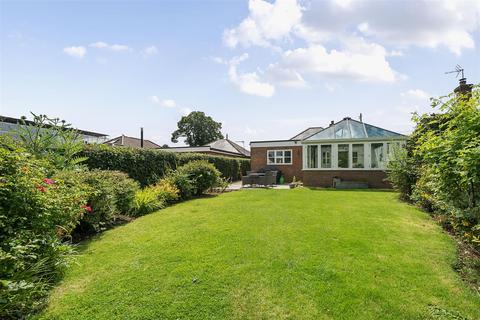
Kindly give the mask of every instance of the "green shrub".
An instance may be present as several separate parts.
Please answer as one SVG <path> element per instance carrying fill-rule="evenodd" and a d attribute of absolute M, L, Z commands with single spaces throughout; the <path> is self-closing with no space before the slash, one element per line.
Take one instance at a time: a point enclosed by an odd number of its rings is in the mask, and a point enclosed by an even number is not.
<path fill-rule="evenodd" d="M 169 204 L 175 201 L 179 198 L 179 190 L 170 182 L 166 180 L 162 180 L 159 184 L 145 187 L 145 188 L 136 192 L 134 200 L 134 206 L 132 211 L 132 215 L 137 216 L 141 216 L 163 208 Z"/>
<path fill-rule="evenodd" d="M 177 171 L 178 173 L 187 175 L 191 182 L 193 186 L 193 191 L 194 195 L 200 195 L 217 185 L 219 182 L 221 174 L 214 165 L 204 160 L 195 160 L 188 163 L 178 168 Z"/>
<path fill-rule="evenodd" d="M 77 231 L 84 233 L 98 232 L 105 229 L 106 226 L 114 220 L 116 215 L 121 214 L 127 214 L 133 209 L 135 193 L 138 189 L 138 184 L 124 173 L 116 171 L 98 170 L 85 171 L 81 170 L 75 171 L 68 171 L 58 174 L 56 178 L 68 184 L 75 184 L 79 183 L 83 184 L 88 196 L 86 208 L 86 212 L 80 220 L 80 225 Z"/>
<path fill-rule="evenodd" d="M 113 147 L 105 145 L 86 145 L 81 155 L 89 159 L 84 162 L 90 169 L 115 170 L 125 172 L 133 179 L 137 181 L 143 186 L 155 184 L 169 172 L 191 161 L 198 160 L 205 160 L 213 164 L 221 173 L 223 177 L 235 181 L 240 179 L 243 174 L 250 168 L 250 159 L 245 159 L 224 157 L 207 155 L 203 154 L 177 153 L 151 149 L 138 149 L 122 147 Z"/>
<path fill-rule="evenodd" d="M 84 211 L 83 207 L 86 203 L 86 195 L 83 188 L 77 185 L 73 186 L 48 178 L 50 164 L 27 153 L 0 139 L 0 209 L 0 318 L 4 319 L 13 318 L 23 318 L 41 307 L 45 302 L 47 291 L 59 277 L 68 262 L 72 247 L 62 242 L 61 237 L 69 234 Z"/>
<path fill-rule="evenodd" d="M 195 191 L 193 182 L 187 173 L 175 171 L 172 171 L 164 178 L 159 183 L 168 183 L 175 186 L 179 192 L 179 198 L 183 200 L 191 198 Z"/>
<path fill-rule="evenodd" d="M 393 149 L 391 155 L 389 155 L 388 168 L 387 173 L 388 179 L 392 184 L 395 189 L 400 193 L 400 198 L 403 200 L 410 201 L 412 193 L 412 188 L 416 181 L 416 168 L 414 164 L 413 159 L 409 157 L 407 149 L 403 147 L 396 147 L 392 144 Z"/>

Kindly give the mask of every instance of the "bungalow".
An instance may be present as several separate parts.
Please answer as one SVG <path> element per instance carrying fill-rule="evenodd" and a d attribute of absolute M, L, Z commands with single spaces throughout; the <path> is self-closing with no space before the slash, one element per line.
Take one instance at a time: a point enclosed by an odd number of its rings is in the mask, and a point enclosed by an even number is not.
<path fill-rule="evenodd" d="M 226 139 L 219 139 L 210 143 L 206 144 L 202 146 L 194 147 L 171 147 L 162 149 L 162 150 L 171 152 L 186 153 L 203 153 L 213 155 L 229 157 L 240 158 L 250 158 L 250 152 L 238 144 L 231 140 L 227 137 Z"/>
<path fill-rule="evenodd" d="M 327 128 L 309 128 L 288 140 L 262 141 L 254 141 L 250 142 L 251 150 L 251 165 L 253 172 L 267 166 L 273 167 L 282 172 L 287 182 L 291 181 L 294 177 L 298 180 L 302 180 L 305 186 L 331 187 L 337 181 L 342 181 L 358 183 L 375 188 L 389 188 L 390 184 L 386 180 L 386 163 L 394 145 L 404 145 L 407 140 L 407 136 L 346 117 L 337 123 L 332 122 Z"/>

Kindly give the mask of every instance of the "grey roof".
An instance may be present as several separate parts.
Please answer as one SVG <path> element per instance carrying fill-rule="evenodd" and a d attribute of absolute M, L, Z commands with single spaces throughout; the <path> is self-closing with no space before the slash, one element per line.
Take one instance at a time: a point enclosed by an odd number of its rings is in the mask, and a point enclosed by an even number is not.
<path fill-rule="evenodd" d="M 212 149 L 229 152 L 232 153 L 238 153 L 244 156 L 249 157 L 250 157 L 250 151 L 242 147 L 236 143 L 228 139 L 220 139 L 205 145 L 203 146 L 208 146 Z"/>
<path fill-rule="evenodd" d="M 405 137 L 404 135 L 368 124 L 347 117 L 340 121 L 306 138 L 305 141 L 318 140 L 347 139 L 357 139 L 380 138 L 396 138 Z"/>
<path fill-rule="evenodd" d="M 11 117 L 3 116 L 0 115 L 0 122 L 3 122 L 12 124 L 23 125 L 23 124 L 33 126 L 35 125 L 35 122 L 30 120 L 24 119 L 15 118 Z M 107 134 L 106 134 L 95 132 L 73 128 L 69 128 L 69 130 L 74 130 L 79 133 L 85 135 L 96 137 L 107 137 Z M 45 128 L 50 128 L 51 126 L 46 124 Z"/>
<path fill-rule="evenodd" d="M 324 129 L 321 127 L 310 127 L 299 133 L 290 139 L 291 140 L 302 140 L 317 133 Z"/>
<path fill-rule="evenodd" d="M 141 139 L 133 137 L 129 137 L 124 135 L 117 137 L 104 142 L 104 144 L 112 145 L 113 146 L 121 146 L 139 148 L 141 147 Z M 144 139 L 144 143 L 143 147 L 146 148 L 159 148 L 161 147 L 157 144 L 149 140 Z"/>

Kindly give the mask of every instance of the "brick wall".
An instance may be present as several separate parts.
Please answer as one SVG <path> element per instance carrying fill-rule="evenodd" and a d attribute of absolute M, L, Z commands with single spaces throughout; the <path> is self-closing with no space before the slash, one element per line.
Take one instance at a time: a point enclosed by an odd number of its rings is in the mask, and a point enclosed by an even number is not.
<path fill-rule="evenodd" d="M 257 171 L 267 165 L 267 150 L 281 150 L 292 149 L 292 165 L 268 165 L 270 167 L 274 167 L 281 171 L 285 178 L 286 182 L 291 182 L 294 175 L 297 180 L 302 180 L 302 146 L 291 146 L 287 147 L 251 147 L 251 167 L 252 171 Z"/>
<path fill-rule="evenodd" d="M 332 182 L 334 177 L 337 177 L 343 180 L 350 181 L 356 181 L 367 182 L 371 188 L 390 188 L 392 187 L 390 183 L 384 180 L 386 179 L 386 172 L 382 171 L 349 170 L 315 171 L 303 171 L 303 181 L 305 186 L 326 187 L 332 187 Z"/>

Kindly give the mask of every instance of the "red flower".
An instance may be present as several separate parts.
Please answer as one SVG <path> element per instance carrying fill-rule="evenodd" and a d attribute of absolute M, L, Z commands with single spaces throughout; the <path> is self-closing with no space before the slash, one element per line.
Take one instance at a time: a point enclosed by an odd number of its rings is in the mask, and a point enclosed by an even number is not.
<path fill-rule="evenodd" d="M 43 180 L 46 184 L 50 185 L 55 183 L 54 182 L 52 179 L 44 178 Z"/>
<path fill-rule="evenodd" d="M 90 213 L 93 211 L 91 207 L 88 205 L 82 205 L 81 207 L 86 211 Z"/>
<path fill-rule="evenodd" d="M 36 184 L 35 187 L 41 192 L 45 192 L 46 191 L 45 187 L 42 186 L 38 184 Z"/>

